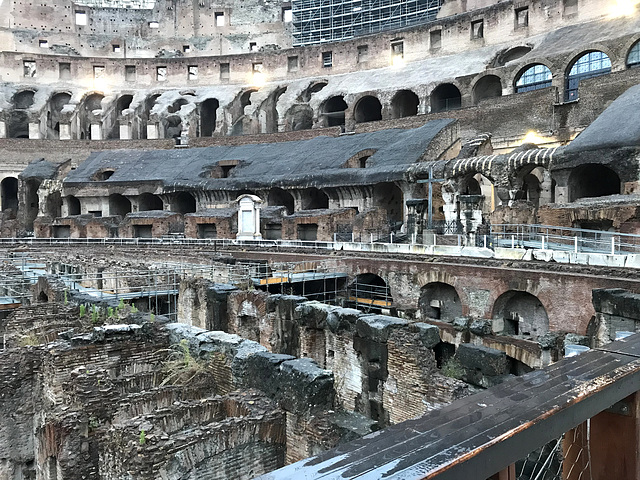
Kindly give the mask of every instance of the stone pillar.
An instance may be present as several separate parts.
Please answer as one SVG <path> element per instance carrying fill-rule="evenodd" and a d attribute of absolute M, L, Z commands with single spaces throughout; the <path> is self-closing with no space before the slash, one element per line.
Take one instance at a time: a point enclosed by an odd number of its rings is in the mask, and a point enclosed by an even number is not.
<path fill-rule="evenodd" d="M 155 124 L 148 124 L 146 128 L 147 130 L 147 139 L 157 139 L 159 138 L 158 129 L 157 125 Z"/>
<path fill-rule="evenodd" d="M 6 124 L 4 121 L 0 121 L 0 138 L 6 138 Z"/>
<path fill-rule="evenodd" d="M 29 125 L 29 139 L 39 139 L 41 138 L 40 131 L 40 123 L 30 122 Z"/>
<path fill-rule="evenodd" d="M 62 140 L 70 140 L 71 138 L 71 126 L 68 122 L 64 124 L 60 123 L 59 126 L 59 139 Z"/>
<path fill-rule="evenodd" d="M 131 139 L 131 128 L 129 124 L 121 125 L 123 124 L 119 125 L 119 138 L 123 140 L 127 140 Z"/>
<path fill-rule="evenodd" d="M 98 124 L 91 124 L 90 127 L 91 135 L 91 139 L 94 140 L 102 140 L 102 135 L 101 126 Z"/>

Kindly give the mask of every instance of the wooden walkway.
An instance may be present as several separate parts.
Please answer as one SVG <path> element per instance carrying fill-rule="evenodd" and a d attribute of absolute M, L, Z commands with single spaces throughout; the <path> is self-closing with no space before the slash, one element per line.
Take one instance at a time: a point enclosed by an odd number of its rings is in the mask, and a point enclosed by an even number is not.
<path fill-rule="evenodd" d="M 393 479 L 412 480 L 424 479 L 455 480 L 487 479 L 545 444 L 632 394 L 640 390 L 640 333 L 597 350 L 591 350 L 575 357 L 565 359 L 545 368 L 507 381 L 495 387 L 457 401 L 444 408 L 429 413 L 423 417 L 398 424 L 310 459 L 293 464 L 258 478 L 265 480 Z"/>

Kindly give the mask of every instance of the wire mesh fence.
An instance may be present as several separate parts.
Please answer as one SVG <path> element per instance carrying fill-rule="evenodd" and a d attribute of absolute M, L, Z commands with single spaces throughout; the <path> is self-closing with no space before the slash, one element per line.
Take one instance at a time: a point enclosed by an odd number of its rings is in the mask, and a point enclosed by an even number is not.
<path fill-rule="evenodd" d="M 591 469 L 590 438 L 590 420 L 588 420 L 567 432 L 561 437 L 548 443 L 542 447 L 532 452 L 526 457 L 515 464 L 516 480 L 592 480 Z"/>

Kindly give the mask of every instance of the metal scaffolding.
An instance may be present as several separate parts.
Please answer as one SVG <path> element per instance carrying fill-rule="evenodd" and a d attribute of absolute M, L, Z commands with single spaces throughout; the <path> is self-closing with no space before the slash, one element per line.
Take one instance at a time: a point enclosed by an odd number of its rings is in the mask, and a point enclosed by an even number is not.
<path fill-rule="evenodd" d="M 413 25 L 426 23 L 435 19 L 444 0 L 293 0 L 292 5 L 294 36 L 293 46 L 300 46 L 338 41 L 369 34 Z"/>

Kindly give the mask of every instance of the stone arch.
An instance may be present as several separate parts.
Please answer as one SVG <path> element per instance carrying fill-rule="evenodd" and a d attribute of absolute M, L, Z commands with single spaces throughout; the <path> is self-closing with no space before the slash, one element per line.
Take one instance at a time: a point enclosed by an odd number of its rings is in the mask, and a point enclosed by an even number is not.
<path fill-rule="evenodd" d="M 476 104 L 483 100 L 502 96 L 502 83 L 500 77 L 493 75 L 485 75 L 478 79 L 473 87 L 472 95 L 473 97 L 473 103 Z"/>
<path fill-rule="evenodd" d="M 568 180 L 569 194 L 569 201 L 572 202 L 584 197 L 598 197 L 619 194 L 621 193 L 621 182 L 617 173 L 608 167 L 600 164 L 587 164 L 576 167 L 572 170 Z"/>
<path fill-rule="evenodd" d="M 420 102 L 420 100 L 417 94 L 410 90 L 399 90 L 393 97 L 391 101 L 391 110 L 393 118 L 400 118 L 418 115 L 418 109 Z"/>
<path fill-rule="evenodd" d="M 401 189 L 394 183 L 387 182 L 374 185 L 373 192 L 373 200 L 374 206 L 385 209 L 387 212 L 387 217 L 392 228 L 392 230 L 396 230 L 404 222 L 404 195 Z"/>
<path fill-rule="evenodd" d="M 357 275 L 351 283 L 347 287 L 347 294 L 349 302 L 354 302 L 361 307 L 367 307 L 376 310 L 391 307 L 393 300 L 390 288 L 386 281 L 377 274 L 369 273 L 362 273 Z"/>
<path fill-rule="evenodd" d="M 548 203 L 553 203 L 554 197 L 554 193 L 551 187 L 551 177 L 547 169 L 541 166 L 529 165 L 518 171 L 517 177 L 521 184 L 520 189 L 516 196 L 516 200 L 522 199 L 531 202 L 535 208 Z"/>
<path fill-rule="evenodd" d="M 529 64 L 519 70 L 514 81 L 514 91 L 517 93 L 521 93 L 546 88 L 552 86 L 552 79 L 553 75 L 551 70 L 548 66 L 541 63 L 536 63 L 532 64 Z"/>
<path fill-rule="evenodd" d="M 143 111 L 141 115 L 141 138 L 146 139 L 148 135 L 147 131 L 147 127 L 150 121 L 151 112 L 155 105 L 157 100 L 162 94 L 156 93 L 147 97 L 144 102 Z"/>
<path fill-rule="evenodd" d="M 447 111 L 455 109 L 461 108 L 461 94 L 459 89 L 454 84 L 448 83 L 438 85 L 431 93 L 430 98 L 431 113 L 434 113 Z"/>
<path fill-rule="evenodd" d="M 188 104 L 189 103 L 187 99 L 181 97 L 181 98 L 176 99 L 171 105 L 167 107 L 167 111 L 169 114 L 173 114 L 179 112 L 182 107 L 183 106 Z"/>
<path fill-rule="evenodd" d="M 331 97 L 324 102 L 320 108 L 321 114 L 324 118 L 323 126 L 341 126 L 345 125 L 345 111 L 348 107 L 342 95 Z"/>
<path fill-rule="evenodd" d="M 28 114 L 24 111 L 13 111 L 10 116 L 7 126 L 7 138 L 29 138 L 29 119 Z"/>
<path fill-rule="evenodd" d="M 164 210 L 163 200 L 159 196 L 149 193 L 144 193 L 138 196 L 138 211 Z"/>
<path fill-rule="evenodd" d="M 496 333 L 525 336 L 536 338 L 549 332 L 549 321 L 546 309 L 538 297 L 528 292 L 515 290 L 509 290 L 498 297 L 494 303 L 492 315 L 494 327 L 493 328 Z"/>
<path fill-rule="evenodd" d="M 279 87 L 270 93 L 266 100 L 262 103 L 261 108 L 265 115 L 262 127 L 262 132 L 267 133 L 274 133 L 278 132 L 279 120 L 279 116 L 277 108 L 277 103 L 279 99 L 286 91 L 288 87 Z"/>
<path fill-rule="evenodd" d="M 320 91 L 329 83 L 325 80 L 313 82 L 304 90 L 302 92 L 298 97 L 298 101 L 302 102 L 307 103 L 311 100 L 312 95 Z"/>
<path fill-rule="evenodd" d="M 47 117 L 47 138 L 52 139 L 59 139 L 60 133 L 60 122 L 64 106 L 68 104 L 71 99 L 71 95 L 67 92 L 59 92 L 52 96 L 49 102 L 49 114 Z"/>
<path fill-rule="evenodd" d="M 33 90 L 24 90 L 14 94 L 12 98 L 12 102 L 15 109 L 27 109 L 33 106 L 35 93 Z"/>
<path fill-rule="evenodd" d="M 84 97 L 80 110 L 80 128 L 79 135 L 81 139 L 92 139 L 91 125 L 93 121 L 101 123 L 100 119 L 95 117 L 94 111 L 102 110 L 102 100 L 105 98 L 103 94 L 93 92 Z"/>
<path fill-rule="evenodd" d="M 133 95 L 129 94 L 127 94 L 120 96 L 117 101 L 116 108 L 116 110 L 118 115 L 122 115 L 124 110 L 128 109 L 130 106 L 133 100 Z"/>
<path fill-rule="evenodd" d="M 171 205 L 171 210 L 175 212 L 183 214 L 190 213 L 195 213 L 197 209 L 197 203 L 195 197 L 191 193 L 187 192 L 177 192 L 173 197 Z"/>
<path fill-rule="evenodd" d="M 378 98 L 372 95 L 366 95 L 358 100 L 354 108 L 354 116 L 356 123 L 362 123 L 381 120 L 382 118 L 382 106 Z"/>
<path fill-rule="evenodd" d="M 123 217 L 132 212 L 132 206 L 130 200 L 124 196 L 118 193 L 109 195 L 108 199 L 109 205 L 109 215 L 119 215 Z"/>
<path fill-rule="evenodd" d="M 579 96 L 578 89 L 580 81 L 598 76 L 607 74 L 611 72 L 611 59 L 607 54 L 599 50 L 584 51 L 570 62 L 565 75 L 565 100 L 569 101 L 578 99 Z"/>
<path fill-rule="evenodd" d="M 244 135 L 244 130 L 245 110 L 247 106 L 252 105 L 251 98 L 252 94 L 258 91 L 258 88 L 250 88 L 244 90 L 237 95 L 229 107 L 229 112 L 231 116 L 231 128 L 230 135 Z"/>
<path fill-rule="evenodd" d="M 76 197 L 72 195 L 69 195 L 65 197 L 67 208 L 67 213 L 69 216 L 76 215 L 81 215 L 81 204 L 80 200 Z"/>
<path fill-rule="evenodd" d="M 8 209 L 12 210 L 17 211 L 18 207 L 18 179 L 14 177 L 5 177 L 0 184 L 0 193 L 2 209 L 4 211 Z"/>
<path fill-rule="evenodd" d="M 441 282 L 432 282 L 425 285 L 421 288 L 418 304 L 419 309 L 423 318 L 430 318 L 447 322 L 451 322 L 456 318 L 462 316 L 462 306 L 460 298 L 456 290 L 452 285 Z"/>
<path fill-rule="evenodd" d="M 517 60 L 521 58 L 532 50 L 532 46 L 526 45 L 521 45 L 513 47 L 507 50 L 499 56 L 499 62 L 494 66 L 502 66 L 513 61 Z"/>
<path fill-rule="evenodd" d="M 329 208 L 329 198 L 327 194 L 321 190 L 314 187 L 309 188 L 305 189 L 301 192 L 301 210 L 325 209 Z"/>
<path fill-rule="evenodd" d="M 291 193 L 287 191 L 280 188 L 275 187 L 270 190 L 268 194 L 267 201 L 268 206 L 284 206 L 287 211 L 287 214 L 291 215 L 294 211 L 294 199 Z"/>
<path fill-rule="evenodd" d="M 216 129 L 217 115 L 217 111 L 219 107 L 219 101 L 215 98 L 210 98 L 203 101 L 200 105 L 200 135 L 203 137 L 208 137 L 212 136 Z"/>
<path fill-rule="evenodd" d="M 311 129 L 313 125 L 313 109 L 308 105 L 297 104 L 290 107 L 285 114 L 285 131 L 295 131 Z"/>

